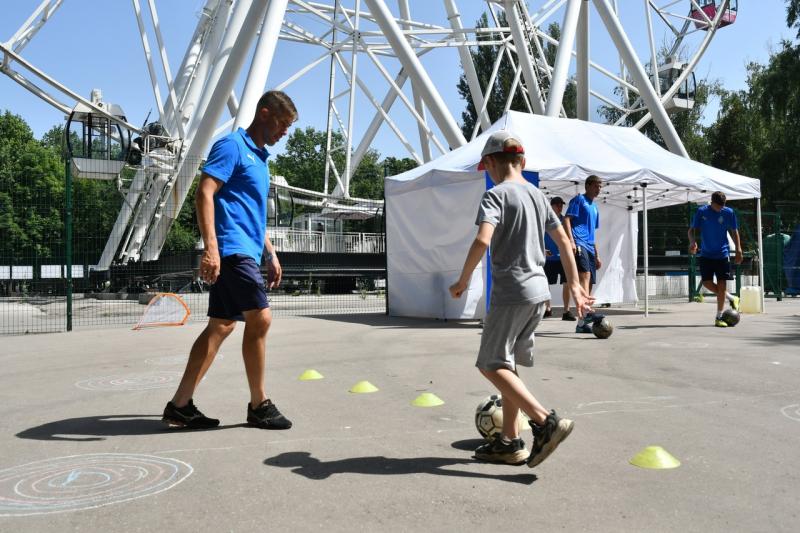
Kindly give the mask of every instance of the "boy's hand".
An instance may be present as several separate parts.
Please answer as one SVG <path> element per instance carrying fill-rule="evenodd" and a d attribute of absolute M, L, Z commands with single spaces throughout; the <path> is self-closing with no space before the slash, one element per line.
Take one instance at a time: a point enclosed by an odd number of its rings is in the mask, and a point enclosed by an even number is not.
<path fill-rule="evenodd" d="M 460 280 L 455 283 L 449 287 L 449 291 L 452 297 L 456 299 L 460 298 L 462 294 L 468 287 L 467 283 L 461 280 Z"/>
<path fill-rule="evenodd" d="M 589 294 L 587 294 L 584 288 L 577 282 L 570 285 L 570 290 L 576 309 L 579 318 L 583 318 L 587 313 L 593 311 L 591 306 L 594 302 L 595 298 Z"/>

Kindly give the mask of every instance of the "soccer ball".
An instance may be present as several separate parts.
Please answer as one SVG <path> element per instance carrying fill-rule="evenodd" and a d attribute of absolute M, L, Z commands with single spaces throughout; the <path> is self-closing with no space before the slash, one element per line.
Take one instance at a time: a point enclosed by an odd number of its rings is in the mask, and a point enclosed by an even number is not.
<path fill-rule="evenodd" d="M 476 428 L 482 437 L 490 441 L 495 434 L 501 433 L 503 424 L 502 399 L 500 395 L 495 394 L 485 398 L 478 404 L 475 414 L 475 422 Z M 518 418 L 520 431 L 524 430 L 527 426 L 527 417 L 521 412 Z"/>
<path fill-rule="evenodd" d="M 594 321 L 592 327 L 592 332 L 597 338 L 604 339 L 610 337 L 613 332 L 614 328 L 611 322 L 606 318 L 604 317 L 599 320 Z"/>
<path fill-rule="evenodd" d="M 740 320 L 740 313 L 733 309 L 725 309 L 722 314 L 722 320 L 730 327 L 736 326 Z"/>

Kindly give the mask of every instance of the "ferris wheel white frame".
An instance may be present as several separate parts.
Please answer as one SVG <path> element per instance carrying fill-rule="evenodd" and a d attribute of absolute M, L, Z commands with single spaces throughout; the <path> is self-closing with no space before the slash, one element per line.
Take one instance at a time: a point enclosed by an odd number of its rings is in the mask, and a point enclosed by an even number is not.
<path fill-rule="evenodd" d="M 664 106 L 690 76 L 709 45 L 731 0 L 721 0 L 714 18 L 708 17 L 696 0 L 642 0 L 649 43 L 649 72 L 636 52 L 621 22 L 617 0 L 543 0 L 534 12 L 523 0 L 486 0 L 493 27 L 464 27 L 456 0 L 442 0 L 448 23 L 439 25 L 414 20 L 407 0 L 396 0 L 397 17 L 384 0 L 338 0 L 206 0 L 180 66 L 172 75 L 155 0 L 131 0 L 160 121 L 180 147 L 168 171 L 162 169 L 157 180 L 144 175 L 125 193 L 127 205 L 141 208 L 122 209 L 102 257 L 100 269 L 118 261 L 158 259 L 172 221 L 177 217 L 201 159 L 214 136 L 249 123 L 254 105 L 266 86 L 279 41 L 318 47 L 321 53 L 272 88 L 285 89 L 316 68 L 328 67 L 326 167 L 322 195 L 349 200 L 351 175 L 369 149 L 382 125 L 386 123 L 412 158 L 421 164 L 468 142 L 420 58 L 436 50 L 455 49 L 462 65 L 472 101 L 478 115 L 471 139 L 490 125 L 485 95 L 492 91 L 502 61 L 509 61 L 515 77 L 506 108 L 515 94 L 521 94 L 530 112 L 556 117 L 563 114 L 563 98 L 568 82 L 576 85 L 578 119 L 591 119 L 591 97 L 621 111 L 620 124 L 636 111 L 648 111 L 633 127 L 640 128 L 652 119 L 672 153 L 688 156 Z M 146 132 L 78 95 L 27 61 L 21 52 L 63 4 L 63 0 L 44 0 L 14 35 L 0 46 L 3 55 L 0 71 L 33 93 L 68 114 L 77 102 L 143 136 Z M 670 53 L 677 53 L 691 33 L 705 32 L 681 74 L 663 94 L 658 83 L 658 55 L 655 45 L 654 16 L 663 22 L 673 36 Z M 619 64 L 609 68 L 592 59 L 590 44 L 590 9 L 592 5 L 618 52 Z M 489 81 L 481 86 L 469 49 L 481 46 L 500 46 Z M 622 102 L 593 88 L 590 73 L 595 72 L 623 90 Z M 417 141 L 391 115 L 398 99 L 416 126 Z M 382 98 L 362 76 L 363 60 L 385 84 L 386 92 Z M 355 117 L 370 105 L 375 113 L 359 139 L 355 138 Z M 552 38 L 544 27 L 552 21 L 561 24 L 561 39 Z M 674 11 L 681 4 L 701 14 L 700 20 Z M 544 52 L 547 45 L 557 46 L 555 61 L 550 65 Z M 340 131 L 345 144 L 334 147 L 333 131 Z M 344 166 L 337 167 L 332 154 L 344 152 Z M 244 75 L 244 88 L 238 97 L 233 88 Z M 148 8 L 151 31 L 147 32 L 143 3 Z M 50 93 L 54 91 L 74 104 L 65 103 Z M 112 235 L 128 235 L 124 243 Z M 246 61 L 252 50 L 252 59 L 245 73 Z M 221 119 L 226 108 L 231 119 Z M 637 96 L 627 105 L 631 91 Z M 499 25 L 503 13 L 507 26 Z M 51 92 L 36 84 L 44 82 Z M 158 199 L 143 205 L 145 198 Z M 157 46 L 151 48 L 151 33 Z M 576 67 L 571 78 L 573 56 Z M 336 87 L 343 77 L 344 88 Z"/>

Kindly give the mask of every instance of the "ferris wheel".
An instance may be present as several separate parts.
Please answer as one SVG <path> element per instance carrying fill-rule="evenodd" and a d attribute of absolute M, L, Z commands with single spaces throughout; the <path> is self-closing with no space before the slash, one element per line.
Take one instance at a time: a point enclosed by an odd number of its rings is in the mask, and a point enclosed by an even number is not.
<path fill-rule="evenodd" d="M 688 156 L 669 115 L 694 106 L 694 71 L 718 30 L 736 21 L 737 0 L 488 0 L 482 1 L 426 0 L 425 6 L 405 0 L 206 0 L 177 70 L 170 65 L 163 35 L 169 31 L 169 21 L 161 20 L 155 0 L 131 0 L 132 24 L 136 25 L 152 92 L 157 111 L 143 127 L 135 126 L 143 117 L 128 120 L 123 110 L 125 102 L 106 103 L 99 92 L 86 99 L 47 74 L 47 65 L 34 65 L 24 57 L 24 49 L 60 10 L 76 8 L 62 0 L 43 0 L 14 35 L 0 45 L 0 72 L 67 114 L 80 146 L 72 148 L 73 170 L 78 177 L 113 180 L 125 199 L 98 267 L 102 269 L 119 262 L 158 259 L 172 221 L 177 217 L 201 160 L 214 136 L 248 125 L 256 102 L 266 87 L 292 92 L 292 87 L 323 71 L 326 85 L 314 92 L 327 109 L 324 190 L 307 192 L 318 197 L 320 205 L 364 213 L 375 203 L 350 197 L 350 179 L 381 129 L 390 131 L 407 155 L 422 164 L 463 144 L 490 126 L 488 96 L 499 81 L 498 71 L 505 65 L 513 74 L 505 109 L 520 95 L 529 112 L 564 117 L 564 96 L 570 83 L 575 89 L 577 119 L 596 120 L 599 105 L 616 109 L 617 124 L 626 124 L 636 115 L 636 129 L 653 120 L 670 151 Z M 460 62 L 476 115 L 475 128 L 465 135 L 454 116 L 461 111 L 447 105 L 436 70 L 444 63 Z M 482 46 L 497 49 L 491 72 L 478 72 L 471 53 Z M 476 27 L 458 8 L 473 13 L 476 4 L 487 14 L 488 27 Z M 553 22 L 561 26 L 559 39 L 548 31 Z M 95 73 L 99 87 L 104 82 L 102 73 Z M 426 15 L 419 19 L 413 8 Z"/>

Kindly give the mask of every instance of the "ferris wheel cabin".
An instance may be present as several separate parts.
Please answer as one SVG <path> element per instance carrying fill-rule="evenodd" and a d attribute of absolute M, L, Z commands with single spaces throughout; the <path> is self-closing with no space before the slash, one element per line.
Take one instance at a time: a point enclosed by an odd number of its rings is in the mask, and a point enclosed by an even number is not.
<path fill-rule="evenodd" d="M 696 92 L 696 80 L 694 72 L 691 72 L 680 85 L 677 90 L 671 98 L 664 102 L 664 106 L 668 113 L 684 110 L 688 110 L 693 109 Z M 667 63 L 659 66 L 658 74 L 660 90 L 661 94 L 666 94 L 686 69 L 686 64 L 674 58 L 670 58 Z"/>
<path fill-rule="evenodd" d="M 104 180 L 116 180 L 124 165 L 130 146 L 130 133 L 117 122 L 80 101 L 72 111 L 67 120 L 66 131 L 66 143 L 72 163 L 72 172 L 75 177 Z M 126 120 L 123 110 L 119 105 L 102 102 L 101 92 L 96 89 L 92 91 L 91 103 L 122 121 Z"/>
<path fill-rule="evenodd" d="M 717 15 L 718 10 L 722 8 L 723 0 L 698 0 L 697 4 L 700 6 L 700 10 L 693 7 L 690 14 L 691 18 L 695 19 L 695 27 L 699 29 L 708 30 L 710 26 L 705 19 L 713 20 Z M 735 22 L 738 10 L 738 0 L 730 0 L 726 9 L 720 18 L 719 27 L 725 27 Z"/>

